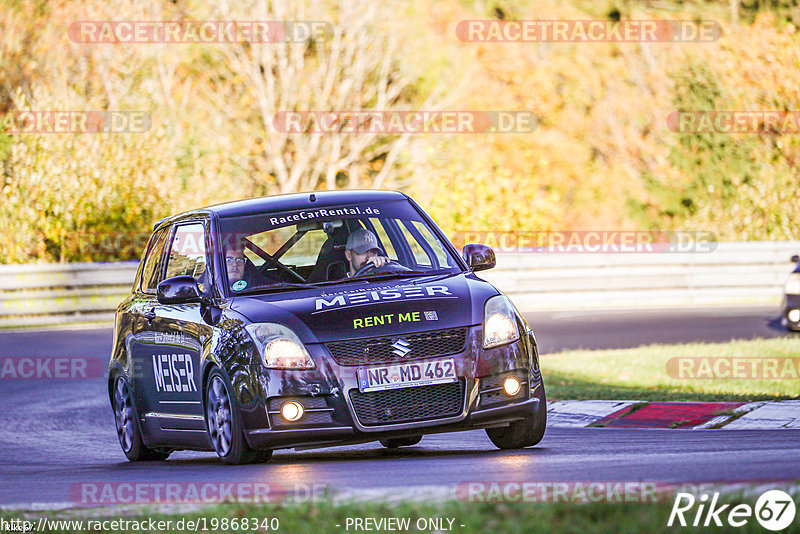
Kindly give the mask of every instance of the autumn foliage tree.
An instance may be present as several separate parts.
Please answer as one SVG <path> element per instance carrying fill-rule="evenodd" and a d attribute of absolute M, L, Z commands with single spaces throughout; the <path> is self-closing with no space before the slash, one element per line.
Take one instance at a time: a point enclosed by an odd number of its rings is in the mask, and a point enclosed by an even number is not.
<path fill-rule="evenodd" d="M 687 109 L 800 110 L 800 76 L 796 58 L 800 40 L 789 4 L 738 2 L 734 18 L 730 2 L 623 2 L 613 9 L 601 2 L 533 0 L 510 2 L 324 0 L 297 2 L 162 0 L 153 2 L 0 0 L 0 114 L 21 110 L 139 110 L 148 113 L 151 125 L 145 133 L 43 134 L 0 132 L 0 262 L 107 260 L 137 258 L 139 250 L 97 247 L 103 237 L 147 235 L 154 221 L 172 213 L 227 200 L 302 190 L 343 188 L 399 188 L 416 196 L 446 231 L 479 230 L 691 229 L 717 232 L 721 239 L 797 239 L 799 135 L 768 131 L 751 134 L 675 133 L 666 124 L 670 112 Z M 722 38 L 711 43 L 480 43 L 459 41 L 454 30 L 459 20 L 474 19 L 716 19 L 723 25 Z M 448 134 L 372 133 L 286 133 L 275 127 L 275 115 L 287 111 L 432 110 L 532 110 L 540 119 L 533 133 Z M 69 39 L 69 23 L 84 20 L 241 20 L 323 21 L 329 29 L 322 38 L 292 39 L 276 43 L 83 43 Z"/>

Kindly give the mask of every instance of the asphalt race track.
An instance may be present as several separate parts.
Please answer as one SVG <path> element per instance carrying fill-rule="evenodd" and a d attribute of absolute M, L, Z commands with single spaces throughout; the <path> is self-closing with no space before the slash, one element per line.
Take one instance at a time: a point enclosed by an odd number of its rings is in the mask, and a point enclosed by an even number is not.
<path fill-rule="evenodd" d="M 539 447 L 518 451 L 496 451 L 483 431 L 425 437 L 418 446 L 389 452 L 376 443 L 310 451 L 279 451 L 267 465 L 225 466 L 211 453 L 176 452 L 167 462 L 133 464 L 126 461 L 118 445 L 103 376 L 81 380 L 0 380 L 0 505 L 38 503 L 57 504 L 76 503 L 74 488 L 82 483 L 146 482 L 183 483 L 216 481 L 276 483 L 284 487 L 321 485 L 340 490 L 376 489 L 415 486 L 452 485 L 473 481 L 640 481 L 674 483 L 729 482 L 800 479 L 800 431 L 707 431 L 550 428 Z M 721 308 L 665 311 L 542 313 L 527 314 L 544 353 L 571 348 L 605 348 L 635 346 L 652 342 L 721 341 L 736 338 L 787 336 L 775 319 L 777 309 L 762 308 Z M 103 328 L 0 333 L 0 356 L 93 356 L 105 364 L 110 353 L 111 329 Z"/>
<path fill-rule="evenodd" d="M 597 349 L 627 348 L 656 343 L 667 344 L 695 342 L 723 342 L 735 339 L 767 338 L 789 335 L 784 327 L 780 326 L 779 311 L 774 305 L 753 307 L 725 307 L 680 309 L 540 312 L 524 314 L 534 330 L 542 354 L 580 348 Z"/>

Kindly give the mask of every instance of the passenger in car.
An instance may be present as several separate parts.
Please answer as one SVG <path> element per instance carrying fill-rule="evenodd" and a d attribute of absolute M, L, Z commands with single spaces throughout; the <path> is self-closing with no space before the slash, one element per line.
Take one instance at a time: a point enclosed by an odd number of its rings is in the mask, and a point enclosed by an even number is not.
<path fill-rule="evenodd" d="M 225 261 L 230 290 L 239 291 L 249 288 L 267 285 L 275 282 L 258 272 L 257 268 L 245 256 L 241 248 L 228 247 L 225 251 Z"/>

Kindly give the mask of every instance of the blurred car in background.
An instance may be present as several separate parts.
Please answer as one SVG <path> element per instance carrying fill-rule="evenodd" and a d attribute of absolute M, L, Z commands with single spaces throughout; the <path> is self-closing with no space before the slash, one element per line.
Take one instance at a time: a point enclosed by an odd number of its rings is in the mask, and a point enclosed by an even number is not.
<path fill-rule="evenodd" d="M 794 269 L 785 285 L 783 307 L 783 320 L 788 329 L 792 331 L 800 331 L 800 255 L 795 255 L 791 257 L 791 261 L 796 264 Z"/>

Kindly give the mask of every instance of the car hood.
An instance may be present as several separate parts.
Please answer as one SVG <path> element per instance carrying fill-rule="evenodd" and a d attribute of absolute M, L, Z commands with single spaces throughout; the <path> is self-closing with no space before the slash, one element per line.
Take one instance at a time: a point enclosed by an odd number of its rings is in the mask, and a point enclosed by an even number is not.
<path fill-rule="evenodd" d="M 355 282 L 319 288 L 261 295 L 236 296 L 229 307 L 254 322 L 276 322 L 292 328 L 304 343 L 308 343 L 434 330 L 482 323 L 485 300 L 499 293 L 493 286 L 470 273 L 462 273 L 445 277 L 437 276 L 410 279 Z"/>

